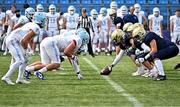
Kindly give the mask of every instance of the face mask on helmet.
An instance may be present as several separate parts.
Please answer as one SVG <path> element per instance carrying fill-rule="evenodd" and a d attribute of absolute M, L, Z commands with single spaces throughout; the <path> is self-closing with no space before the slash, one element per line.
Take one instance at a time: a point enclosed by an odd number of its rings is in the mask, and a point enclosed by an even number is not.
<path fill-rule="evenodd" d="M 49 7 L 49 12 L 54 14 L 56 12 L 56 8 L 55 7 L 51 7 L 50 9 Z"/>
<path fill-rule="evenodd" d="M 93 19 L 97 19 L 98 15 L 96 14 L 94 14 L 92 15 Z"/>
<path fill-rule="evenodd" d="M 70 10 L 69 12 L 72 16 L 74 14 L 74 10 Z"/>
<path fill-rule="evenodd" d="M 159 15 L 159 11 L 156 11 L 152 14 L 154 14 L 154 16 L 158 17 Z"/>

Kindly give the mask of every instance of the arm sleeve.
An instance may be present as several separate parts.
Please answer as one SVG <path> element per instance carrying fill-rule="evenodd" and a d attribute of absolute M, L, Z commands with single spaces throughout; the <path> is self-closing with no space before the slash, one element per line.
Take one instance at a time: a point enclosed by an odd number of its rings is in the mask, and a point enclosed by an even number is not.
<path fill-rule="evenodd" d="M 123 50 L 121 50 L 112 63 L 113 67 L 114 66 L 121 60 L 125 53 L 125 51 Z"/>

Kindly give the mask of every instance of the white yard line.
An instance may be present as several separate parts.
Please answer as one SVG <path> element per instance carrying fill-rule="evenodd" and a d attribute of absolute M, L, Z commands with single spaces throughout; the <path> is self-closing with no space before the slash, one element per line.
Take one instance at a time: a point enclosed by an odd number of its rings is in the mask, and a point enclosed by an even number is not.
<path fill-rule="evenodd" d="M 122 86 L 118 84 L 114 81 L 108 76 L 102 76 L 116 91 L 122 94 L 122 96 L 126 97 L 130 102 L 132 102 L 135 107 L 143 107 L 143 105 L 134 97 L 127 92 Z M 95 70 L 99 73 L 100 71 L 101 70 L 88 59 L 87 58 L 83 58 L 86 62 L 88 64 Z"/>

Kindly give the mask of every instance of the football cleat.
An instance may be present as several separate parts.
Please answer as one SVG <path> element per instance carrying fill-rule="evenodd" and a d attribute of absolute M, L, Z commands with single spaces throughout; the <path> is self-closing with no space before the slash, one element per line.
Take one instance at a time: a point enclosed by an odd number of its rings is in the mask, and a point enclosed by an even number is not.
<path fill-rule="evenodd" d="M 30 78 L 31 72 L 30 72 L 26 70 L 24 72 L 24 76 L 28 81 Z"/>
<path fill-rule="evenodd" d="M 45 80 L 45 78 L 43 74 L 41 72 L 37 71 L 36 73 L 35 71 L 35 75 L 41 80 Z"/>
<path fill-rule="evenodd" d="M 16 83 L 19 84 L 29 84 L 31 82 L 24 80 L 16 80 Z"/>
<path fill-rule="evenodd" d="M 112 71 L 112 66 L 107 66 L 103 68 L 100 73 L 102 75 L 109 75 Z"/>
<path fill-rule="evenodd" d="M 180 68 L 180 63 L 179 63 L 173 68 L 176 69 Z"/>
<path fill-rule="evenodd" d="M 1 80 L 5 82 L 5 83 L 10 85 L 14 85 L 16 84 L 12 82 L 10 78 L 4 77 L 2 77 Z"/>
<path fill-rule="evenodd" d="M 159 75 L 153 79 L 156 81 L 160 81 L 165 80 L 167 79 L 165 74 L 163 77 L 163 75 Z"/>

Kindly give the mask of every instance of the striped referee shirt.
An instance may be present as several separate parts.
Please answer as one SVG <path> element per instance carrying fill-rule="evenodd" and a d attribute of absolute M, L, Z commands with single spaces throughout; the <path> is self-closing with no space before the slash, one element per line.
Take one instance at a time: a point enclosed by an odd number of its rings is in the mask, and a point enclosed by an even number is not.
<path fill-rule="evenodd" d="M 94 33 L 94 29 L 93 28 L 91 19 L 87 16 L 83 17 L 84 16 L 80 16 L 79 19 L 78 25 L 77 28 L 82 27 L 86 29 L 90 29 L 91 28 Z"/>

